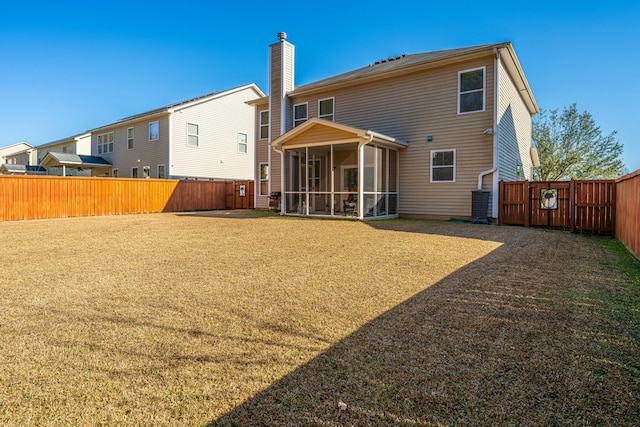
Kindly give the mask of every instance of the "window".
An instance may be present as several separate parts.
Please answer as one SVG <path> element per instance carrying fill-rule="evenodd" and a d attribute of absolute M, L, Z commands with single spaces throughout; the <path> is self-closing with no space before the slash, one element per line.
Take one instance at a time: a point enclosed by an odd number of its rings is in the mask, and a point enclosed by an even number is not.
<path fill-rule="evenodd" d="M 268 195 L 268 174 L 269 168 L 268 163 L 260 163 L 259 168 L 260 166 L 260 194 L 261 196 Z"/>
<path fill-rule="evenodd" d="M 334 98 L 325 99 L 319 100 L 319 118 L 321 118 L 332 121 L 334 120 Z"/>
<path fill-rule="evenodd" d="M 166 178 L 165 171 L 165 165 L 158 165 L 157 168 L 157 178 L 160 179 L 164 179 Z"/>
<path fill-rule="evenodd" d="M 134 148 L 134 129 L 135 128 L 131 127 L 127 129 L 127 148 L 130 150 Z"/>
<path fill-rule="evenodd" d="M 138 167 L 133 167 L 132 170 L 132 175 L 131 173 L 132 178 L 138 178 Z"/>
<path fill-rule="evenodd" d="M 150 178 L 150 166 L 144 166 L 143 169 L 143 177 L 146 178 Z"/>
<path fill-rule="evenodd" d="M 67 146 L 63 146 L 65 147 L 62 147 L 62 153 L 67 153 Z"/>
<path fill-rule="evenodd" d="M 431 182 L 455 182 L 456 150 L 431 150 Z"/>
<path fill-rule="evenodd" d="M 459 89 L 458 110 L 460 114 L 479 111 L 484 111 L 485 107 L 485 67 L 459 72 Z"/>
<path fill-rule="evenodd" d="M 191 123 L 187 123 L 187 145 L 193 147 L 198 147 L 199 145 L 199 125 L 197 124 Z"/>
<path fill-rule="evenodd" d="M 294 105 L 294 127 L 296 127 L 301 124 L 305 122 L 308 118 L 308 103 L 302 103 L 304 104 L 300 104 Z"/>
<path fill-rule="evenodd" d="M 117 169 L 113 169 L 112 172 L 112 176 L 116 178 L 120 177 L 119 176 L 119 170 Z"/>
<path fill-rule="evenodd" d="M 114 132 L 109 133 L 101 134 L 97 136 L 98 145 L 97 146 L 97 150 L 98 154 L 102 154 L 112 152 L 114 151 Z"/>
<path fill-rule="evenodd" d="M 260 139 L 267 139 L 269 136 L 269 112 L 267 111 L 261 111 L 260 114 Z"/>
<path fill-rule="evenodd" d="M 238 135 L 237 142 L 238 140 L 238 153 L 242 153 L 246 154 L 248 150 L 248 140 L 247 135 L 248 134 L 239 132 Z"/>
<path fill-rule="evenodd" d="M 154 121 L 149 123 L 149 141 L 154 141 L 159 139 L 159 123 L 158 121 Z"/>

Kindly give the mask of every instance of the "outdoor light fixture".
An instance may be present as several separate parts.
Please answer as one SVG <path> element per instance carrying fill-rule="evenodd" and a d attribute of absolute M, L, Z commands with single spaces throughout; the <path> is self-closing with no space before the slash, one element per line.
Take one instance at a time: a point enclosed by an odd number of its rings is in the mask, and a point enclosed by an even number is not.
<path fill-rule="evenodd" d="M 493 135 L 495 134 L 493 128 L 488 128 L 483 131 L 483 134 Z"/>

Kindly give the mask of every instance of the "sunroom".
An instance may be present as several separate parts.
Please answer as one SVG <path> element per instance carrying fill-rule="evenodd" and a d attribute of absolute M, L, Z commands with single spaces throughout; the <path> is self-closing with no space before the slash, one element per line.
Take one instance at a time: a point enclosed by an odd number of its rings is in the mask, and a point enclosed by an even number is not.
<path fill-rule="evenodd" d="M 407 143 L 385 135 L 317 118 L 312 118 L 273 141 L 273 148 L 280 153 L 281 165 L 282 213 L 287 215 L 312 216 L 357 219 L 377 219 L 398 217 L 399 187 L 399 150 L 406 147 Z"/>

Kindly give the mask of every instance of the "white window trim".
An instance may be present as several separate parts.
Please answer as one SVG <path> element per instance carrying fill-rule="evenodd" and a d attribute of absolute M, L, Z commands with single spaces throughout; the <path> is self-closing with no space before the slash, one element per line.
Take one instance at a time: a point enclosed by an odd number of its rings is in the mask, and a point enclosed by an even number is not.
<path fill-rule="evenodd" d="M 148 165 L 142 167 L 142 177 L 145 178 L 151 178 L 150 174 L 151 170 L 150 166 Z M 145 171 L 147 172 L 146 177 L 145 175 Z"/>
<path fill-rule="evenodd" d="M 318 118 L 321 118 L 327 120 L 327 117 L 331 117 L 329 121 L 335 121 L 335 112 L 336 108 L 335 101 L 335 97 L 330 97 L 326 98 L 320 99 L 318 101 Z M 332 100 L 333 110 L 331 115 L 321 115 L 320 112 L 320 104 L 322 101 L 326 101 L 327 100 Z"/>
<path fill-rule="evenodd" d="M 112 132 L 107 132 L 102 134 L 98 134 L 96 138 L 97 148 L 97 152 L 99 155 L 114 152 L 115 142 L 115 138 L 113 130 Z M 109 142 L 109 135 L 113 136 L 112 137 L 112 143 Z M 113 146 L 110 150 L 109 144 L 113 144 Z"/>
<path fill-rule="evenodd" d="M 127 131 L 127 149 L 129 150 L 133 150 L 135 145 L 134 146 L 135 134 L 135 128 L 133 127 L 128 127 L 126 133 Z M 129 138 L 129 130 L 133 131 L 132 132 L 132 138 Z M 131 147 L 129 146 L 129 142 L 131 139 Z"/>
<path fill-rule="evenodd" d="M 270 196 L 268 189 L 269 175 L 269 163 L 267 162 L 260 162 L 259 165 L 258 182 L 259 180 L 259 196 Z M 267 178 L 263 179 L 261 175 L 263 165 L 267 165 Z M 262 183 L 263 181 L 267 182 L 267 192 L 266 194 L 262 194 Z"/>
<path fill-rule="evenodd" d="M 248 134 L 247 132 L 239 131 L 237 134 L 237 150 L 238 154 L 246 155 L 249 154 L 249 141 Z M 244 135 L 245 137 L 245 141 L 246 151 L 240 151 L 240 135 Z"/>
<path fill-rule="evenodd" d="M 157 166 L 157 175 L 156 175 L 158 179 L 162 179 L 166 179 L 166 165 L 164 164 L 160 164 L 158 165 Z M 161 178 L 160 175 L 160 171 L 159 173 L 160 167 L 163 167 L 164 169 L 163 177 Z"/>
<path fill-rule="evenodd" d="M 430 164 L 430 182 L 435 184 L 444 183 L 456 183 L 456 172 L 457 156 L 456 149 L 439 149 L 437 150 L 430 150 L 430 156 L 429 160 Z M 433 161 L 433 157 L 434 153 L 438 153 L 441 152 L 453 152 L 453 180 L 444 181 L 442 180 L 433 180 L 433 172 L 434 168 Z M 438 166 L 435 168 L 442 167 L 451 167 L 448 165 L 446 166 Z"/>
<path fill-rule="evenodd" d="M 148 123 L 149 132 L 148 137 L 149 137 L 149 141 L 158 141 L 160 138 L 160 133 L 159 120 L 155 120 Z M 151 133 L 151 126 L 153 123 L 157 123 L 158 125 L 158 132 L 157 138 L 153 139 L 151 139 L 152 134 Z"/>
<path fill-rule="evenodd" d="M 294 104 L 293 109 L 293 126 L 294 128 L 308 120 L 309 115 L 309 111 L 308 102 L 306 102 L 302 103 Z M 295 115 L 296 107 L 301 105 L 305 105 L 306 107 L 306 116 L 302 119 L 296 119 Z M 295 123 L 300 122 L 297 124 Z"/>
<path fill-rule="evenodd" d="M 195 148 L 199 148 L 200 146 L 200 124 L 195 122 L 187 122 L 186 128 L 186 132 L 187 136 L 186 137 L 186 146 L 188 147 Z M 198 130 L 198 134 L 193 134 L 189 133 L 189 124 L 197 126 Z M 189 137 L 192 136 L 196 136 L 197 138 L 197 144 L 193 145 L 189 143 Z"/>
<path fill-rule="evenodd" d="M 473 69 L 462 70 L 458 72 L 458 82 L 457 105 L 457 111 L 459 115 L 469 114 L 483 112 L 486 110 L 486 66 L 480 66 L 482 67 L 471 68 Z M 482 100 L 482 109 L 478 110 L 463 112 L 460 111 L 460 99 L 462 94 L 461 89 L 461 74 L 478 70 L 483 69 L 483 77 Z M 477 88 L 476 90 L 464 92 L 465 93 L 469 93 L 479 91 Z"/>
<path fill-rule="evenodd" d="M 258 117 L 259 123 L 259 139 L 263 140 L 268 139 L 270 132 L 270 125 L 269 110 L 261 110 L 263 111 L 259 111 L 259 119 Z M 266 124 L 262 124 L 261 118 L 263 113 L 267 113 L 267 122 Z M 262 130 L 263 126 L 267 128 L 267 137 L 265 138 L 262 137 Z"/>
<path fill-rule="evenodd" d="M 119 169 L 118 168 L 114 168 L 113 170 L 112 168 L 112 177 L 119 177 Z M 118 176 L 116 176 L 117 174 Z"/>

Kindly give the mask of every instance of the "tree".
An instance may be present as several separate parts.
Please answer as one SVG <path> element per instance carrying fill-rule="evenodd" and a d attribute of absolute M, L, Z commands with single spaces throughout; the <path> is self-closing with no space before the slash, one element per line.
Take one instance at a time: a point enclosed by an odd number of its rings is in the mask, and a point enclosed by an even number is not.
<path fill-rule="evenodd" d="M 621 157 L 624 147 L 616 139 L 616 130 L 605 137 L 590 113 L 586 111 L 579 114 L 576 103 L 564 108 L 561 114 L 555 109 L 548 112 L 543 112 L 533 120 L 532 129 L 532 137 L 537 147 L 541 166 L 534 170 L 534 179 L 544 181 L 555 181 L 571 179 L 612 179 L 621 176 L 624 170 L 624 165 Z"/>

